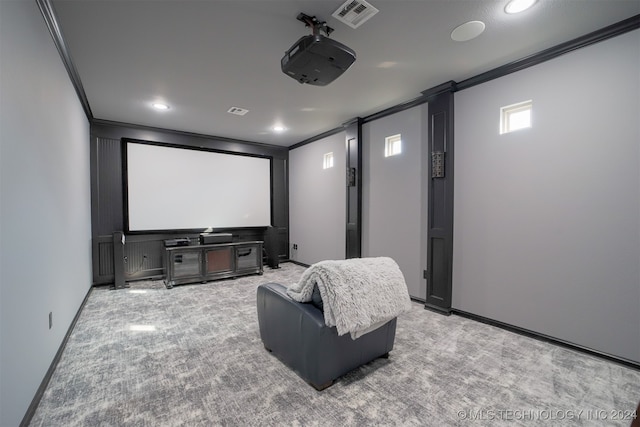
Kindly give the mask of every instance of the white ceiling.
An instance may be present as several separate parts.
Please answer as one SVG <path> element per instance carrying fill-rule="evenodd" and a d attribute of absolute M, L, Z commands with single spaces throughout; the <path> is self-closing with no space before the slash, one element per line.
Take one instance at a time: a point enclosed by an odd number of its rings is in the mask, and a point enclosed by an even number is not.
<path fill-rule="evenodd" d="M 278 145 L 289 146 L 334 128 L 356 117 L 363 117 L 418 97 L 420 92 L 450 80 L 460 81 L 620 21 L 640 13 L 640 0 L 539 0 L 534 7 L 518 15 L 507 15 L 504 11 L 507 0 L 368 0 L 381 11 L 357 29 L 351 29 L 330 16 L 345 0 L 183 0 L 129 1 L 107 0 L 54 0 L 53 4 L 63 34 L 95 118 Z M 280 60 L 286 50 L 300 37 L 311 33 L 296 17 L 300 12 L 317 16 L 335 30 L 330 37 L 356 50 L 357 59 L 353 66 L 334 82 L 324 87 L 301 85 L 280 71 Z M 449 35 L 456 26 L 471 20 L 482 20 L 487 28 L 478 38 L 465 42 L 454 42 Z M 155 112 L 149 105 L 155 101 L 163 101 L 172 107 L 166 112 Z M 231 106 L 250 110 L 244 117 L 226 113 Z M 279 134 L 270 129 L 276 124 L 284 125 L 288 130 Z"/>

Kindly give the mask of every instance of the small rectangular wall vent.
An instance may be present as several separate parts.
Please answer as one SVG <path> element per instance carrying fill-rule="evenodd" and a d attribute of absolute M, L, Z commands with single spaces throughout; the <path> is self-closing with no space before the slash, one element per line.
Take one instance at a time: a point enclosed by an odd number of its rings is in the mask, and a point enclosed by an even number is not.
<path fill-rule="evenodd" d="M 348 0 L 332 14 L 333 17 L 354 29 L 357 28 L 380 11 L 364 0 Z"/>
<path fill-rule="evenodd" d="M 247 109 L 242 108 L 238 107 L 232 107 L 226 112 L 233 114 L 242 116 L 249 112 L 249 110 Z"/>

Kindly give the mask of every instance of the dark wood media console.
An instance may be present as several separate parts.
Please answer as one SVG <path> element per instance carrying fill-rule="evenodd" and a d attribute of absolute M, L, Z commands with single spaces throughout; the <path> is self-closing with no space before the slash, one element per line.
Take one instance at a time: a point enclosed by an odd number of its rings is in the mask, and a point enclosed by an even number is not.
<path fill-rule="evenodd" d="M 165 262 L 166 272 L 165 285 L 169 289 L 176 285 L 202 282 L 246 275 L 263 273 L 262 253 L 263 241 L 258 241 L 199 245 L 169 247 L 165 248 Z"/>

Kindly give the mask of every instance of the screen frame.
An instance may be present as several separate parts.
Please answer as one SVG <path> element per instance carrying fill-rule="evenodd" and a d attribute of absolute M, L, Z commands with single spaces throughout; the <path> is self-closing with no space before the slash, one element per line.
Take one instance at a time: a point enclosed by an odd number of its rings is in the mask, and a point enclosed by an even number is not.
<path fill-rule="evenodd" d="M 273 225 L 274 216 L 273 173 L 273 156 L 231 151 L 199 146 L 184 145 L 172 143 L 167 143 L 131 138 L 121 138 L 122 177 L 123 217 L 124 233 L 133 235 L 156 234 L 196 234 L 206 232 L 227 232 L 235 230 L 265 230 Z M 179 149 L 208 152 L 229 155 L 247 157 L 260 158 L 269 160 L 269 201 L 270 205 L 269 210 L 269 225 L 261 226 L 245 226 L 237 227 L 195 228 L 130 230 L 129 220 L 128 159 L 127 147 L 129 143 L 148 145 Z"/>

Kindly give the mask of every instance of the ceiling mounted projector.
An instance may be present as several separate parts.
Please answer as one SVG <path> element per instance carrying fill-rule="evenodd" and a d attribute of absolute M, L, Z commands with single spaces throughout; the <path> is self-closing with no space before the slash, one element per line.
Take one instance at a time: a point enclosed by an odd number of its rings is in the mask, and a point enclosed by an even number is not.
<path fill-rule="evenodd" d="M 313 29 L 313 34 L 300 38 L 285 54 L 281 61 L 281 68 L 284 73 L 299 82 L 317 86 L 324 86 L 330 83 L 341 75 L 352 65 L 356 58 L 355 51 L 342 44 L 327 37 L 334 30 L 327 26 L 325 22 L 320 22 L 316 18 L 300 13 L 296 18 Z M 325 32 L 326 36 L 320 35 L 320 30 Z"/>

